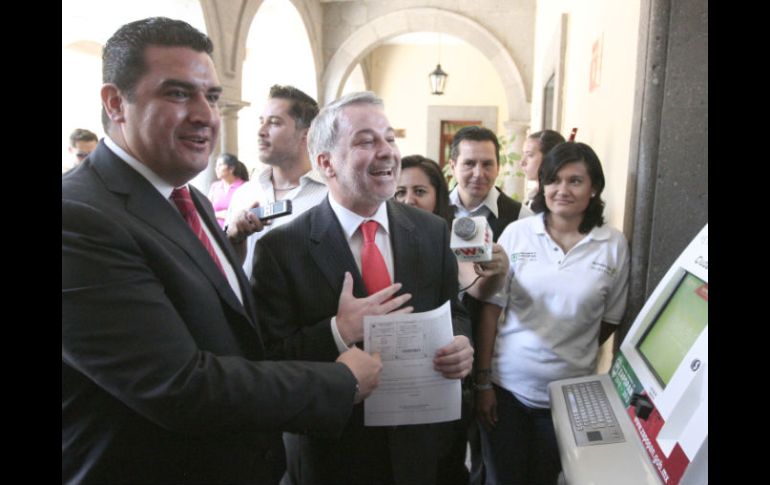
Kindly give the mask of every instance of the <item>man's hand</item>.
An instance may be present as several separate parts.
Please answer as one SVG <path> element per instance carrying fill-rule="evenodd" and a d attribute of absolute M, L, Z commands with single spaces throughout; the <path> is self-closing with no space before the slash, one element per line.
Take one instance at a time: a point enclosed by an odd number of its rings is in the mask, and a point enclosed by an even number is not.
<path fill-rule="evenodd" d="M 506 275 L 509 268 L 509 260 L 503 247 L 496 243 L 493 243 L 492 250 L 492 259 L 489 261 L 474 263 L 474 269 L 477 275 L 484 277 L 489 277 L 499 275 Z"/>
<path fill-rule="evenodd" d="M 472 367 L 474 350 L 466 336 L 460 335 L 456 335 L 450 344 L 437 350 L 433 360 L 434 364 L 434 369 L 442 374 L 445 378 L 456 379 L 460 379 L 468 375 Z"/>
<path fill-rule="evenodd" d="M 473 263 L 473 269 L 476 275 L 480 277 L 477 283 L 472 285 L 466 290 L 470 295 L 479 300 L 486 300 L 502 289 L 505 283 L 508 274 L 510 263 L 507 255 L 503 247 L 494 242 L 492 252 L 492 257 L 490 261 Z M 464 273 L 461 269 L 460 274 L 460 280 L 462 283 L 469 278 L 467 269 Z"/>
<path fill-rule="evenodd" d="M 339 355 L 336 361 L 344 364 L 351 370 L 357 381 L 359 387 L 354 399 L 354 403 L 359 403 L 368 397 L 379 384 L 379 377 L 382 367 L 380 355 L 377 351 L 371 355 L 355 347 Z"/>
<path fill-rule="evenodd" d="M 336 325 L 341 337 L 347 345 L 363 340 L 363 316 L 368 315 L 380 315 L 392 313 L 396 314 L 411 313 L 414 308 L 410 306 L 398 309 L 411 298 L 411 294 L 404 294 L 397 297 L 391 298 L 401 287 L 401 283 L 395 283 L 367 297 L 358 299 L 353 296 L 353 279 L 351 273 L 345 272 L 342 290 L 339 300 L 338 309 L 336 316 Z"/>
<path fill-rule="evenodd" d="M 262 230 L 264 226 L 269 224 L 269 221 L 265 222 L 261 221 L 256 215 L 249 210 L 242 210 L 235 219 L 227 228 L 227 237 L 233 245 L 240 245 L 252 234 Z M 257 200 L 249 209 L 259 207 L 259 203 Z"/>

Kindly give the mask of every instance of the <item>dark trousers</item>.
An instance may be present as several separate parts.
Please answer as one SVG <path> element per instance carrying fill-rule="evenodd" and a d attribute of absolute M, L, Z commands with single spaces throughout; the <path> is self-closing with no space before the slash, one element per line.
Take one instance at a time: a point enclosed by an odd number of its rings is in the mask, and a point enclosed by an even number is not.
<path fill-rule="evenodd" d="M 463 382 L 461 413 L 461 419 L 452 424 L 451 433 L 444 449 L 440 455 L 437 472 L 437 483 L 441 485 L 474 485 L 474 481 L 469 480 L 469 472 L 465 464 L 468 441 L 468 426 L 474 422 L 472 403 L 472 390 L 467 382 Z M 473 456 L 473 445 L 470 450 Z M 478 461 L 481 462 L 480 451 Z M 481 481 L 475 485 L 482 485 Z"/>
<path fill-rule="evenodd" d="M 557 443 L 550 410 L 530 408 L 521 403 L 508 391 L 495 385 L 494 389 L 497 402 L 498 423 L 494 429 L 487 431 L 480 426 L 485 467 L 488 471 L 486 485 L 556 485 L 561 466 Z"/>

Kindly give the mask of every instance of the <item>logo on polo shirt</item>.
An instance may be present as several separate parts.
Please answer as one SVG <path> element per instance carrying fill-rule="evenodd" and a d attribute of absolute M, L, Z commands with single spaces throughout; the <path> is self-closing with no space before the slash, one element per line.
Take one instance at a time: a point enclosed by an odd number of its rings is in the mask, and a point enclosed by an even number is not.
<path fill-rule="evenodd" d="M 530 261 L 537 261 L 537 252 L 517 252 L 511 254 L 510 257 L 511 263 L 523 262 Z"/>
<path fill-rule="evenodd" d="M 617 272 L 617 267 L 613 267 L 601 262 L 595 261 L 591 263 L 591 269 L 602 272 L 608 276 L 614 277 Z"/>

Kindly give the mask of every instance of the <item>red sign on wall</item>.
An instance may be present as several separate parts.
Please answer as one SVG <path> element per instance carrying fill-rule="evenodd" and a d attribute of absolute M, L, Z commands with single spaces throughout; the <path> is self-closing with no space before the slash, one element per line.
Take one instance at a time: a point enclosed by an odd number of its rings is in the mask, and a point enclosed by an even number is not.
<path fill-rule="evenodd" d="M 589 85 L 589 92 L 593 92 L 600 85 L 601 79 L 602 50 L 603 38 L 602 35 L 594 42 L 592 50 Z"/>

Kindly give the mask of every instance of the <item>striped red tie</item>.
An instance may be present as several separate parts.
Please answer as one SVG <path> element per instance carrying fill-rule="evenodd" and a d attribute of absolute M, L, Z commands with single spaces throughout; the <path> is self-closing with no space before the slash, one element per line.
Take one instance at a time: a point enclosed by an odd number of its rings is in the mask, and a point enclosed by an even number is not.
<path fill-rule="evenodd" d="M 225 274 L 224 270 L 209 239 L 203 229 L 201 223 L 200 219 L 189 191 L 187 187 L 173 189 L 171 196 L 172 201 L 173 201 L 183 217 L 194 233 L 206 249 L 222 273 Z"/>
<path fill-rule="evenodd" d="M 374 219 L 361 224 L 360 228 L 364 239 L 364 243 L 361 252 L 362 277 L 368 292 L 370 295 L 390 285 L 391 281 L 386 264 L 380 251 L 375 242 L 375 235 L 379 224 Z"/>

